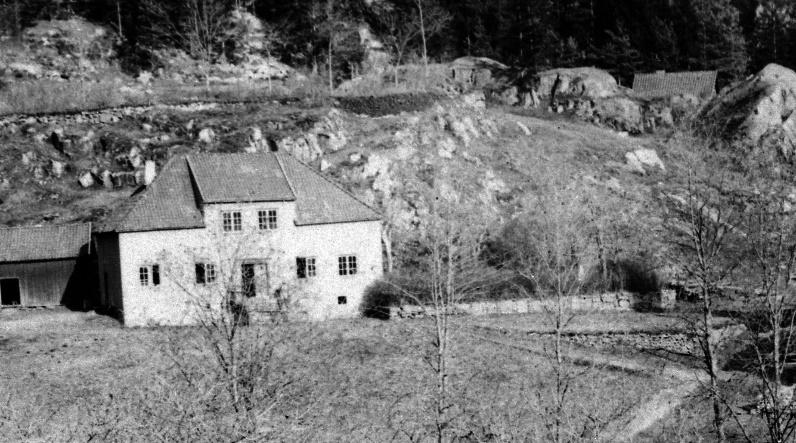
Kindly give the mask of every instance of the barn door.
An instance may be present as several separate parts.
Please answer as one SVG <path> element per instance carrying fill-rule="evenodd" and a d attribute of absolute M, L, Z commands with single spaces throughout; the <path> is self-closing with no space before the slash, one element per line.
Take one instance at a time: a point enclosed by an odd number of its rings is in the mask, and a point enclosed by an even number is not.
<path fill-rule="evenodd" d="M 11 279 L 0 279 L 0 304 L 5 305 L 18 305 L 21 303 L 19 279 L 13 278 Z"/>

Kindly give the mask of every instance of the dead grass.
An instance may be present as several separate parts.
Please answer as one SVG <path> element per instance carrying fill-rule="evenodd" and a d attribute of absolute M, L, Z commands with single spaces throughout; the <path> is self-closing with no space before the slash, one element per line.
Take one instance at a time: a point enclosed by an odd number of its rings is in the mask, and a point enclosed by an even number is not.
<path fill-rule="evenodd" d="M 175 400 L 168 391 L 161 392 L 174 371 L 163 351 L 166 340 L 187 330 L 159 329 L 123 329 L 113 320 L 98 315 L 45 310 L 20 312 L 0 310 L 0 345 L 2 349 L 0 381 L 0 434 L 21 439 L 68 440 L 68 436 L 84 441 L 93 434 L 103 440 L 135 440 L 147 435 L 148 412 L 171 408 Z M 428 430 L 432 381 L 423 358 L 428 350 L 427 323 L 420 321 L 388 322 L 353 320 L 290 326 L 303 332 L 281 346 L 279 370 L 292 381 L 278 405 L 273 422 L 280 440 L 356 441 L 397 439 L 406 441 L 409 435 L 423 435 Z M 451 380 L 456 400 L 454 434 L 477 440 L 489 435 L 509 441 L 540 438 L 545 433 L 540 419 L 550 387 L 550 368 L 546 360 L 534 354 L 480 340 L 476 335 L 456 335 Z M 613 412 L 634 405 L 664 387 L 667 381 L 651 376 L 629 374 L 596 367 L 590 369 L 571 387 L 578 409 L 572 411 L 574 423 L 587 415 L 605 421 Z"/>

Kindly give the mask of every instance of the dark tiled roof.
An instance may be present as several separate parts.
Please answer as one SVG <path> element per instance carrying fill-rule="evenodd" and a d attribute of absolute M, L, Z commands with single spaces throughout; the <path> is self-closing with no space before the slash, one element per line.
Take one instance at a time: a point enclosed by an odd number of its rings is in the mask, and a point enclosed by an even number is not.
<path fill-rule="evenodd" d="M 302 225 L 379 220 L 380 215 L 316 171 L 287 154 L 267 153 L 247 154 L 201 154 L 174 158 L 166 165 L 153 183 L 144 191 L 134 195 L 96 229 L 100 232 L 129 232 L 204 227 L 203 218 L 198 204 L 205 203 L 267 201 L 296 201 L 297 217 L 296 224 Z"/>
<path fill-rule="evenodd" d="M 199 154 L 189 156 L 188 161 L 203 202 L 212 203 L 256 201 L 293 201 L 295 197 L 274 155 L 252 153 L 250 154 Z"/>
<path fill-rule="evenodd" d="M 91 231 L 91 225 L 87 223 L 77 223 L 79 224 L 58 225 L 38 227 L 26 227 L 0 228 L 0 262 L 15 262 L 39 260 L 52 260 L 78 257 L 81 253 L 81 249 L 89 243 Z"/>
<path fill-rule="evenodd" d="M 331 181 L 290 155 L 277 154 L 286 175 L 296 194 L 297 225 L 301 225 L 380 220 L 381 216 L 367 205 L 360 201 Z"/>
<path fill-rule="evenodd" d="M 668 73 L 664 72 L 648 73 L 637 73 L 634 77 L 633 88 L 634 92 L 651 97 L 656 97 L 669 96 L 683 94 L 690 94 L 700 97 L 707 97 L 715 94 L 716 71 L 695 71 L 691 72 L 680 72 Z"/>
<path fill-rule="evenodd" d="M 150 186 L 144 190 L 133 195 L 105 221 L 97 226 L 97 232 L 128 232 L 172 229 L 195 228 L 204 226 L 202 213 L 197 206 L 187 162 L 185 156 L 178 156 L 170 160 L 163 168 L 160 173 Z"/>

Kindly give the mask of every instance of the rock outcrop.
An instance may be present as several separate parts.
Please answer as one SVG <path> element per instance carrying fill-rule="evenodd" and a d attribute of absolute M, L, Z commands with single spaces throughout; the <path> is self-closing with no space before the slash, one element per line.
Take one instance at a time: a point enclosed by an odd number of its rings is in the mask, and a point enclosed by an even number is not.
<path fill-rule="evenodd" d="M 574 96 L 592 98 L 604 98 L 616 95 L 619 91 L 619 87 L 614 77 L 606 71 L 592 67 L 580 67 L 576 68 L 562 68 L 543 71 L 538 74 L 538 85 L 537 89 L 541 97 L 548 98 L 555 96 Z"/>
<path fill-rule="evenodd" d="M 727 139 L 755 146 L 769 144 L 778 146 L 784 156 L 789 159 L 796 148 L 796 72 L 776 64 L 769 64 L 757 74 L 745 80 L 724 89 L 699 112 L 698 117 L 707 133 L 717 133 Z"/>

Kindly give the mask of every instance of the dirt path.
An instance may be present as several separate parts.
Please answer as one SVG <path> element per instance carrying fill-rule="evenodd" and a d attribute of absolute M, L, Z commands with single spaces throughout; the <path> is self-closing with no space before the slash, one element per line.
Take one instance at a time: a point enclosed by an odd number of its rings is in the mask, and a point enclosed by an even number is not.
<path fill-rule="evenodd" d="M 657 374 L 672 379 L 672 387 L 662 390 L 645 402 L 637 406 L 629 415 L 629 419 L 617 420 L 611 423 L 605 428 L 600 433 L 604 440 L 620 442 L 633 440 L 641 433 L 652 427 L 660 420 L 664 418 L 707 382 L 707 375 L 698 371 L 677 365 L 661 367 L 654 367 L 633 359 L 613 356 L 607 356 L 598 352 L 590 352 L 578 350 L 569 353 L 569 360 L 577 364 L 592 365 L 620 371 L 653 374 Z M 480 335 L 479 338 L 493 343 L 537 354 L 543 354 L 543 348 L 518 343 L 509 339 L 491 338 Z M 491 329 L 482 327 L 477 329 L 486 330 Z M 497 328 L 492 332 L 500 332 Z M 473 331 L 473 335 L 479 334 Z"/>

